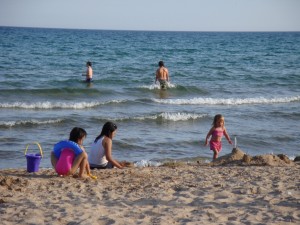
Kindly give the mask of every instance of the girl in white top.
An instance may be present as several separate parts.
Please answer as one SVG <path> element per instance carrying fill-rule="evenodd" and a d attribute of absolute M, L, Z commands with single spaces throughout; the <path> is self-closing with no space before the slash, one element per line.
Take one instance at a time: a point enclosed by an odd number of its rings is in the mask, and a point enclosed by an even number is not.
<path fill-rule="evenodd" d="M 116 167 L 121 169 L 125 167 L 121 163 L 112 158 L 112 140 L 115 135 L 117 130 L 117 126 L 114 123 L 110 122 L 106 122 L 103 126 L 101 133 L 96 138 L 93 144 L 92 145 L 90 153 L 88 159 L 90 164 L 90 168 L 93 169 L 97 168 L 102 169 L 111 168 Z"/>

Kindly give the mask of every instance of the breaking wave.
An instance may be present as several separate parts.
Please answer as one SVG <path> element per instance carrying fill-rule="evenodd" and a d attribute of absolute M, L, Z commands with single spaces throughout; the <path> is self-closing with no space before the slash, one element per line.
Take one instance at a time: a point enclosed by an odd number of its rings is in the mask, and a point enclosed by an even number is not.
<path fill-rule="evenodd" d="M 115 119 L 116 120 L 122 121 L 127 120 L 141 120 L 139 121 L 148 120 L 155 120 L 174 121 L 181 121 L 196 120 L 204 117 L 208 115 L 207 114 L 203 114 L 187 113 L 174 113 L 164 112 L 162 113 L 161 113 L 153 115 L 147 115 L 143 116 L 131 117 Z"/>
<path fill-rule="evenodd" d="M 63 119 L 49 120 L 41 120 L 31 119 L 33 120 L 29 120 L 11 121 L 0 121 L 0 127 L 6 127 L 23 126 L 37 125 L 54 124 L 63 122 Z"/>
<path fill-rule="evenodd" d="M 203 98 L 181 99 L 152 99 L 154 102 L 159 103 L 165 104 L 180 105 L 233 105 L 254 104 L 267 104 L 284 103 L 288 103 L 293 102 L 300 101 L 300 96 L 295 96 L 293 97 L 287 97 L 267 98 L 263 97 L 251 98 L 243 98 L 245 99 L 239 98 Z"/>
<path fill-rule="evenodd" d="M 29 103 L 25 102 L 3 103 L 0 104 L 0 108 L 6 108 L 25 109 L 80 109 L 93 108 L 102 105 L 114 103 L 118 103 L 125 102 L 122 100 L 111 100 L 113 101 L 103 102 L 52 102 L 48 101 L 42 102 Z"/>

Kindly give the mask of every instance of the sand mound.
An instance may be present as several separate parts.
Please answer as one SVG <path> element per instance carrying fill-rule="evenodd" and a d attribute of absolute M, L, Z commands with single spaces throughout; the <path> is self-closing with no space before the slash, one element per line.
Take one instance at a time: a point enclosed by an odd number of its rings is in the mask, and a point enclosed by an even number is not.
<path fill-rule="evenodd" d="M 2 191 L 6 189 L 6 190 L 10 190 L 21 191 L 22 189 L 22 187 L 26 187 L 28 185 L 28 181 L 23 179 L 19 178 L 10 177 L 0 176 L 0 190 Z"/>
<path fill-rule="evenodd" d="M 237 148 L 234 148 L 230 154 L 221 157 L 215 160 L 209 165 L 214 166 L 222 166 L 233 165 L 237 165 L 244 166 L 242 165 L 265 166 L 295 166 L 294 162 L 290 160 L 287 156 L 282 154 L 278 155 L 274 155 L 270 154 L 265 155 L 251 156 L 246 154 L 241 150 Z"/>

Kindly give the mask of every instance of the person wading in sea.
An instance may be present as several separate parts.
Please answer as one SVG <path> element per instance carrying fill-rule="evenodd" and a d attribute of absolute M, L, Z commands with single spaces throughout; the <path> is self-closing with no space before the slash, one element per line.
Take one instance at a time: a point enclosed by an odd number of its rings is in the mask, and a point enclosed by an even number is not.
<path fill-rule="evenodd" d="M 169 76 L 168 69 L 164 66 L 164 62 L 163 61 L 159 61 L 158 65 L 159 67 L 156 71 L 156 77 L 155 82 L 156 84 L 158 80 L 160 83 L 161 90 L 162 89 L 166 89 L 168 85 L 169 80 Z"/>

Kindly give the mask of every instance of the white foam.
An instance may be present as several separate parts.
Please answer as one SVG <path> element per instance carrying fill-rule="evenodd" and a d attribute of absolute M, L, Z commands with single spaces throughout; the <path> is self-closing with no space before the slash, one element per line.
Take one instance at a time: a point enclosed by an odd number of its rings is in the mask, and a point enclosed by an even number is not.
<path fill-rule="evenodd" d="M 253 104 L 267 104 L 284 103 L 288 103 L 296 101 L 300 101 L 300 96 L 295 96 L 291 97 L 285 97 L 267 98 L 263 97 L 251 98 L 243 98 L 245 99 L 239 98 L 203 98 L 181 99 L 153 99 L 154 102 L 165 104 L 180 105 L 232 105 Z"/>
<path fill-rule="evenodd" d="M 52 102 L 48 101 L 42 102 L 29 103 L 25 102 L 3 103 L 0 104 L 0 108 L 11 108 L 30 109 L 83 109 L 97 107 L 97 106 L 112 103 L 120 103 L 124 101 L 120 100 L 111 100 L 113 101 L 103 102 Z"/>
<path fill-rule="evenodd" d="M 156 83 L 149 85 L 143 85 L 139 87 L 142 88 L 152 90 L 157 89 L 161 89 L 160 86 L 161 85 L 157 83 L 155 84 Z M 168 89 L 169 88 L 176 88 L 176 84 L 173 84 L 169 82 L 167 84 Z"/>
<path fill-rule="evenodd" d="M 140 88 L 152 90 L 156 89 L 160 89 L 160 86 L 157 84 L 152 84 L 150 85 L 143 85 L 138 88 Z"/>
<path fill-rule="evenodd" d="M 170 88 L 176 88 L 177 86 L 178 85 L 168 82 L 167 86 Z"/>
<path fill-rule="evenodd" d="M 137 117 L 131 117 L 133 118 L 128 117 L 120 119 L 121 120 L 126 120 L 130 119 L 143 121 L 144 120 L 155 120 L 160 119 L 168 121 L 181 121 L 194 120 L 202 118 L 206 116 L 207 116 L 207 114 L 203 114 L 187 113 L 174 113 L 165 112 L 154 115 L 149 115 Z"/>
<path fill-rule="evenodd" d="M 136 167 L 151 167 L 149 166 L 153 167 L 157 167 L 161 165 L 162 165 L 162 163 L 150 161 L 151 160 L 141 160 L 134 163 L 135 168 Z"/>
<path fill-rule="evenodd" d="M 206 115 L 207 114 L 202 114 L 186 113 L 169 113 L 163 112 L 165 113 L 162 113 L 157 116 L 158 118 L 160 117 L 164 119 L 164 120 L 175 121 L 179 121 L 194 120 L 205 117 Z"/>
<path fill-rule="evenodd" d="M 30 124 L 31 125 L 37 125 L 50 124 L 59 123 L 63 121 L 62 119 L 50 120 L 43 120 L 41 121 L 33 119 L 32 120 L 28 120 L 14 121 L 0 121 L 0 126 L 13 127 L 13 126 L 24 125 Z"/>

